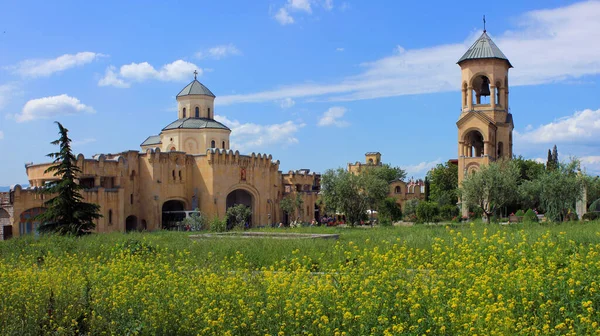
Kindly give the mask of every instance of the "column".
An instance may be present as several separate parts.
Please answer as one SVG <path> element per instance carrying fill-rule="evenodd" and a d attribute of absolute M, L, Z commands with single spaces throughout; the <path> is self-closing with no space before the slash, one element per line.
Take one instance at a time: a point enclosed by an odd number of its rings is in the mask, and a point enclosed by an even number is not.
<path fill-rule="evenodd" d="M 490 87 L 490 102 L 492 109 L 496 107 L 496 87 L 492 85 Z"/>
<path fill-rule="evenodd" d="M 472 98 L 473 89 L 470 85 L 467 89 L 467 105 L 469 110 L 472 110 L 473 108 L 473 96 Z"/>
<path fill-rule="evenodd" d="M 490 150 L 489 145 L 489 141 L 484 141 L 483 153 L 482 153 L 483 155 L 481 156 L 489 155 Z"/>

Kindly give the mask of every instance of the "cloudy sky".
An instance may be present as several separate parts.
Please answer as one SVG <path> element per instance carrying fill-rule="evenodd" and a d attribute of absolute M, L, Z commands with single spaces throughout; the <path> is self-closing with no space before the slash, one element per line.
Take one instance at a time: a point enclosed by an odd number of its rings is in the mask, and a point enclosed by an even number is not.
<path fill-rule="evenodd" d="M 486 14 L 488 33 L 515 67 L 511 71 L 510 106 L 515 122 L 514 152 L 529 158 L 545 158 L 547 149 L 557 144 L 560 158 L 580 157 L 589 173 L 600 174 L 600 9 L 600 1 L 514 1 L 488 2 L 483 6 L 451 6 L 451 2 L 319 0 L 225 1 L 201 2 L 72 2 L 4 1 L 0 17 L 0 186 L 27 182 L 23 163 L 46 161 L 45 154 L 55 149 L 49 143 L 57 137 L 56 119 L 69 129 L 75 151 L 87 155 L 138 149 L 141 142 L 177 118 L 175 96 L 199 71 L 198 79 L 217 95 L 215 117 L 232 128 L 232 146 L 244 153 L 268 153 L 281 162 L 281 170 L 306 168 L 320 172 L 364 159 L 364 152 L 381 151 L 384 161 L 407 169 L 409 176 L 422 177 L 433 165 L 458 156 L 456 121 L 460 112 L 460 72 L 456 62 L 482 31 L 482 14 Z"/>

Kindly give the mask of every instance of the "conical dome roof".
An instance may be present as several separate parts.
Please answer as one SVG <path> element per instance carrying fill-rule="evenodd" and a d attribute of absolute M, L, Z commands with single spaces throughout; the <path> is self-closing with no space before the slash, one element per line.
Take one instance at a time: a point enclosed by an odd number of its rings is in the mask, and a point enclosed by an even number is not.
<path fill-rule="evenodd" d="M 477 59 L 488 59 L 493 58 L 506 60 L 511 68 L 512 66 L 507 58 L 491 39 L 484 30 L 483 34 L 482 34 L 457 62 L 459 64 L 464 61 L 468 60 Z"/>
<path fill-rule="evenodd" d="M 195 79 L 194 80 L 181 90 L 181 92 L 176 96 L 178 97 L 190 95 L 205 95 L 213 97 L 215 97 L 215 95 L 205 86 L 201 83 Z"/>

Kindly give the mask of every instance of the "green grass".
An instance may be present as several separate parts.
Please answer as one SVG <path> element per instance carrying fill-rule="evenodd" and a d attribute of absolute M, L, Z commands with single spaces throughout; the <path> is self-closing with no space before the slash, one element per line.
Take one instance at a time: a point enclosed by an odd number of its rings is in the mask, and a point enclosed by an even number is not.
<path fill-rule="evenodd" d="M 306 256 L 314 260 L 319 259 L 335 264 L 347 262 L 343 253 L 336 253 L 334 248 L 336 244 L 346 244 L 353 241 L 360 249 L 377 247 L 386 248 L 391 243 L 400 243 L 409 248 L 430 250 L 436 238 L 442 238 L 446 244 L 451 244 L 450 230 L 460 232 L 464 235 L 469 235 L 473 232 L 480 233 L 486 230 L 491 234 L 500 231 L 517 233 L 508 236 L 516 242 L 520 239 L 519 231 L 525 230 L 529 240 L 534 241 L 549 231 L 552 236 L 556 236 L 561 232 L 566 232 L 566 238 L 585 245 L 600 243 L 600 221 L 594 222 L 572 222 L 557 224 L 521 224 L 506 226 L 494 224 L 472 223 L 440 225 L 417 225 L 410 227 L 341 228 L 336 227 L 268 228 L 252 230 L 256 231 L 295 233 L 326 233 L 339 234 L 339 239 L 293 239 L 247 238 L 236 237 L 191 239 L 189 233 L 161 231 L 157 232 L 96 234 L 79 238 L 50 236 L 38 237 L 28 236 L 0 243 L 0 257 L 9 262 L 27 256 L 35 258 L 49 254 L 56 256 L 75 253 L 101 259 L 108 258 L 109 253 L 132 241 L 175 251 L 189 251 L 192 262 L 210 267 L 215 260 L 221 260 L 240 252 L 245 258 L 249 268 L 256 269 L 265 266 L 270 266 L 281 260 L 287 260 L 293 257 L 293 251 L 300 250 Z"/>

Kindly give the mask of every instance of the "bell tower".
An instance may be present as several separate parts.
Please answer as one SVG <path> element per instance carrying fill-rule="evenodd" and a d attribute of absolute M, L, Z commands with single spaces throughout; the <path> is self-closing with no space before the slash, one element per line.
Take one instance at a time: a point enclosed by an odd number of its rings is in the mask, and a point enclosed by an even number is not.
<path fill-rule="evenodd" d="M 487 34 L 485 28 L 483 33 L 457 62 L 461 69 L 462 81 L 461 114 L 457 122 L 458 132 L 458 180 L 460 185 L 466 174 L 477 170 L 481 166 L 497 160 L 512 158 L 512 132 L 514 127 L 512 116 L 509 109 L 509 101 L 508 70 L 513 67 L 509 61 Z M 466 210 L 463 206 L 463 215 Z"/>

